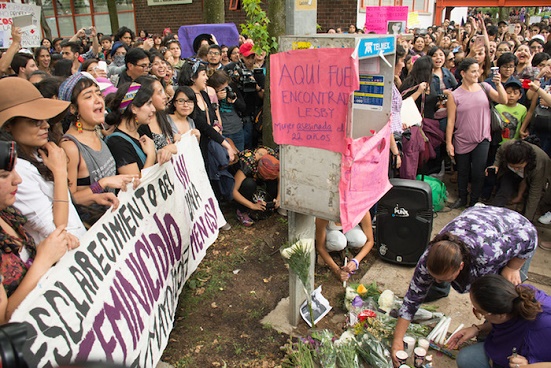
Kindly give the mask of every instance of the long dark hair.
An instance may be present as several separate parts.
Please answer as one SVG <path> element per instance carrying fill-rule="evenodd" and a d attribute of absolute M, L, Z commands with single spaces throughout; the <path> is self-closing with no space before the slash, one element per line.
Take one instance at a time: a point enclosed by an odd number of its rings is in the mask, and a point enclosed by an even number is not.
<path fill-rule="evenodd" d="M 428 56 L 422 56 L 417 59 L 413 65 L 411 72 L 408 75 L 403 82 L 400 88 L 400 92 L 419 84 L 423 82 L 430 84 L 432 77 L 433 64 L 432 57 Z"/>
<path fill-rule="evenodd" d="M 542 312 L 541 304 L 535 299 L 535 290 L 526 285 L 514 285 L 502 276 L 494 274 L 490 274 L 481 277 L 472 283 L 470 292 L 473 299 L 484 311 L 494 314 L 511 314 L 530 321 L 535 320 L 538 314 Z"/>
<path fill-rule="evenodd" d="M 465 272 L 470 269 L 472 261 L 468 247 L 460 238 L 449 232 L 446 232 L 435 236 L 428 246 L 429 251 L 427 259 L 427 267 L 434 275 L 444 275 L 453 272 L 457 272 L 460 268 L 462 261 Z"/>
<path fill-rule="evenodd" d="M 207 71 L 206 65 L 199 61 L 194 62 L 186 61 L 182 66 L 180 74 L 178 80 L 178 85 L 183 86 L 192 86 L 197 78 L 200 71 Z"/>
<path fill-rule="evenodd" d="M 168 119 L 165 111 L 156 111 L 156 118 L 162 133 L 165 137 L 169 139 L 170 143 L 174 141 L 174 138 L 172 128 Z M 141 76 L 136 79 L 135 82 L 140 84 L 144 87 L 154 90 L 154 86 L 155 82 L 159 82 L 161 85 L 163 87 L 161 82 L 155 77 L 151 76 Z"/>
<path fill-rule="evenodd" d="M 127 83 L 119 87 L 114 97 L 110 102 L 108 106 L 109 112 L 105 119 L 106 123 L 110 125 L 119 125 L 124 119 L 128 122 L 133 121 L 134 114 L 131 109 L 131 106 L 141 107 L 151 99 L 154 91 L 150 86 L 141 86 L 133 99 L 127 107 L 122 111 L 119 110 L 121 104 L 132 83 Z"/>

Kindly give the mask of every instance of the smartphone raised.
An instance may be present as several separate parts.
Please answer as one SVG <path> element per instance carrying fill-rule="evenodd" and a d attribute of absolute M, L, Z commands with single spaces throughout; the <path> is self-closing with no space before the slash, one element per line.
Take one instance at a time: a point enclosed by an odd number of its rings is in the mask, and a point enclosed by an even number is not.
<path fill-rule="evenodd" d="M 477 49 L 484 46 L 484 36 L 480 35 L 476 36 L 474 46 Z"/>

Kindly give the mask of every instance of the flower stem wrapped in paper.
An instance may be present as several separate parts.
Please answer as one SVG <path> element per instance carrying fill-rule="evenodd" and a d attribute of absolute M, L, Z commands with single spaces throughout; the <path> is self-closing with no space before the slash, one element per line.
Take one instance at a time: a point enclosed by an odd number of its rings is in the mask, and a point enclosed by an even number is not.
<path fill-rule="evenodd" d="M 314 239 L 301 239 L 292 244 L 287 244 L 282 247 L 280 251 L 283 258 L 285 258 L 290 270 L 296 274 L 303 286 L 306 296 L 312 327 L 315 327 L 314 316 L 312 308 L 312 288 L 310 284 L 311 253 L 314 252 Z"/>

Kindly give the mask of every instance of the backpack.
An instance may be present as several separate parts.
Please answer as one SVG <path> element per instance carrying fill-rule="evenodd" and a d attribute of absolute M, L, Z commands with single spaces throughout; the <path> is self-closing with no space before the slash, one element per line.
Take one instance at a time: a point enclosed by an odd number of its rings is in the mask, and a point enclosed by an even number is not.
<path fill-rule="evenodd" d="M 431 188 L 432 195 L 433 209 L 434 212 L 438 212 L 442 210 L 446 205 L 447 196 L 446 187 L 442 181 L 437 178 L 431 176 L 427 176 L 417 175 L 416 179 L 421 180 L 429 184 Z"/>

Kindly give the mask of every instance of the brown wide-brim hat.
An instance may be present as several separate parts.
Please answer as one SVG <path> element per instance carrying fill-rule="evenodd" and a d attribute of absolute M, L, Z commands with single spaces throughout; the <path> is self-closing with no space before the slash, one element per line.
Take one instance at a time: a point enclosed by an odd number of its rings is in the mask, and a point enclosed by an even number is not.
<path fill-rule="evenodd" d="M 23 78 L 15 77 L 8 77 L 0 79 L 0 127 L 4 125 L 9 120 L 16 117 L 23 117 L 38 120 L 46 120 L 51 119 L 55 122 L 62 118 L 69 106 L 70 102 L 45 98 L 41 94 L 33 84 Z"/>

